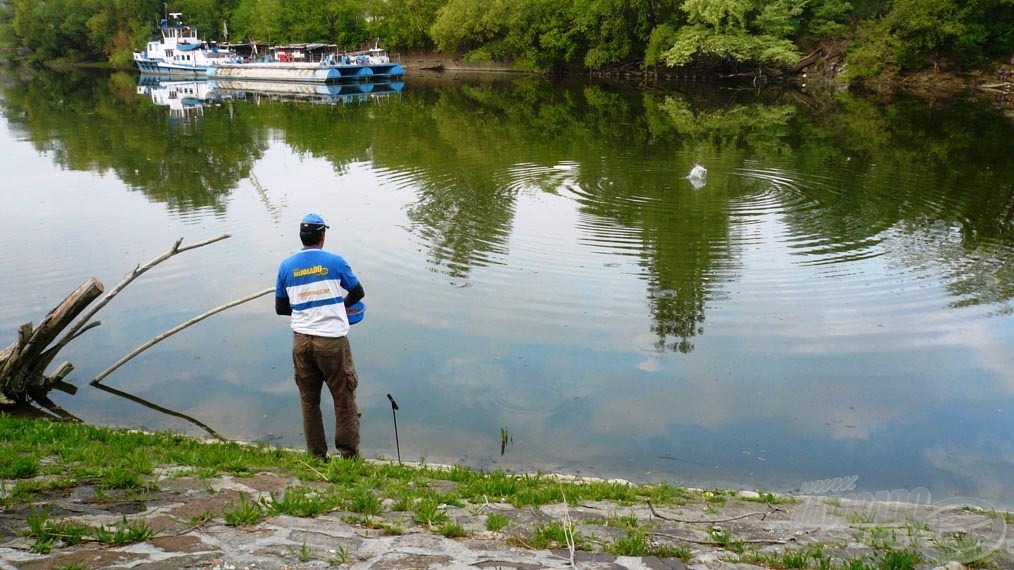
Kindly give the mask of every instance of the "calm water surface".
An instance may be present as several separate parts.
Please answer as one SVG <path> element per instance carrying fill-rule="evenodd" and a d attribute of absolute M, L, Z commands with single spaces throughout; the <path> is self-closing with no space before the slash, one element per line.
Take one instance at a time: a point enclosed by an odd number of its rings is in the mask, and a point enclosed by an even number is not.
<path fill-rule="evenodd" d="M 873 102 L 846 95 L 825 103 L 783 93 L 722 90 L 645 92 L 605 85 L 560 85 L 537 79 L 408 78 L 404 83 L 296 94 L 258 93 L 238 85 L 140 85 L 134 74 L 42 74 L 3 80 L 0 89 L 0 263 L 5 293 L 0 309 L 0 347 L 12 341 L 21 322 L 35 321 L 92 274 L 111 288 L 132 268 L 163 253 L 181 236 L 187 244 L 229 232 L 231 239 L 175 257 L 137 280 L 98 315 L 103 324 L 65 349 L 79 394 L 53 396 L 68 413 L 93 424 L 160 429 L 301 447 L 299 407 L 290 367 L 288 322 L 274 315 L 270 296 L 227 311 L 153 347 L 104 380 L 111 391 L 89 387 L 88 381 L 140 343 L 214 306 L 272 286 L 278 261 L 298 248 L 297 222 L 308 211 L 320 212 L 332 225 L 327 246 L 345 255 L 367 288 L 368 317 L 351 335 L 360 381 L 364 454 L 396 455 L 389 394 L 396 397 L 402 458 L 493 469 L 550 470 L 688 485 L 790 490 L 809 480 L 858 475 L 857 491 L 927 488 L 938 498 L 961 495 L 1014 505 L 1014 149 L 1014 126 L 998 112 L 978 103 Z M 697 162 L 708 168 L 707 184 L 697 186 L 685 177 Z M 501 455 L 502 429 L 510 439 Z"/>

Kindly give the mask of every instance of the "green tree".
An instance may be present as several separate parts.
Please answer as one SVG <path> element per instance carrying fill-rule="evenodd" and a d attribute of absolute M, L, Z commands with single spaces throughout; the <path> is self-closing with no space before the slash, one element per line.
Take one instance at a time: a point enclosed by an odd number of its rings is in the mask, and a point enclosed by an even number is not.
<path fill-rule="evenodd" d="M 435 45 L 428 31 L 436 20 L 439 9 L 446 4 L 445 0 L 390 0 L 379 5 L 375 35 L 380 36 L 388 47 L 412 49 L 428 49 Z"/>
<path fill-rule="evenodd" d="M 54 0 L 46 2 L 40 2 L 36 0 L 14 0 L 10 3 L 13 13 L 10 22 L 10 33 L 18 45 L 31 50 L 33 59 L 41 60 L 54 59 L 66 59 L 75 60 L 100 57 L 102 52 L 91 41 L 86 23 L 95 14 L 95 1 L 78 2 L 73 0 Z"/>
<path fill-rule="evenodd" d="M 239 38 L 271 43 L 278 43 L 283 41 L 281 23 L 277 8 L 282 4 L 281 0 L 242 0 L 234 12 L 232 24 L 235 36 Z"/>
<path fill-rule="evenodd" d="M 795 46 L 787 37 L 794 29 L 793 18 L 801 13 L 802 3 L 791 0 L 778 0 L 760 5 L 753 0 L 686 0 L 681 8 L 687 15 L 689 25 L 678 30 L 673 46 L 664 53 L 664 61 L 671 66 L 683 66 L 700 57 L 739 63 L 774 64 L 789 64 L 800 58 Z"/>
<path fill-rule="evenodd" d="M 854 13 L 852 3 L 847 0 L 817 0 L 806 5 L 800 26 L 801 30 L 799 35 L 801 39 L 805 39 L 808 43 L 815 43 L 823 39 L 839 37 L 849 29 L 849 17 Z"/>
<path fill-rule="evenodd" d="M 169 4 L 170 11 L 182 13 L 185 22 L 189 25 L 197 28 L 202 37 L 208 39 L 218 39 L 224 37 L 223 24 L 229 17 L 236 4 L 235 0 L 175 0 Z"/>
<path fill-rule="evenodd" d="M 676 43 L 678 36 L 678 31 L 672 26 L 668 24 L 661 24 L 653 30 L 646 48 L 644 60 L 645 65 L 651 66 L 664 63 L 664 53 Z"/>
<path fill-rule="evenodd" d="M 894 0 L 884 10 L 861 22 L 858 29 L 857 40 L 848 57 L 851 76 L 860 79 L 887 78 L 901 71 L 922 69 L 931 66 L 937 68 L 949 64 L 964 67 L 982 64 L 987 57 L 1006 56 L 1014 49 L 1014 0 Z"/>
<path fill-rule="evenodd" d="M 674 45 L 664 54 L 664 61 L 671 66 L 683 66 L 700 57 L 739 63 L 772 64 L 789 64 L 798 60 L 799 54 L 795 46 L 786 36 L 795 29 L 791 24 L 791 19 L 800 13 L 802 3 L 785 0 L 760 5 L 753 0 L 686 0 L 681 8 L 687 15 L 689 24 L 678 31 Z"/>
<path fill-rule="evenodd" d="M 506 24 L 510 4 L 508 0 L 450 0 L 447 4 L 438 10 L 436 19 L 430 30 L 430 34 L 439 50 L 447 52 L 479 52 L 475 58 L 497 59 L 508 55 L 500 44 L 507 34 Z"/>
<path fill-rule="evenodd" d="M 914 69 L 924 67 L 928 58 L 940 57 L 942 51 L 953 45 L 967 31 L 956 0 L 895 0 L 886 23 L 896 38 L 894 56 L 903 68 Z"/>
<path fill-rule="evenodd" d="M 328 0 L 316 3 L 311 17 L 321 25 L 321 29 L 315 31 L 321 39 L 351 49 L 358 49 L 369 37 L 365 17 L 361 3 L 357 0 Z"/>
<path fill-rule="evenodd" d="M 682 14 L 679 8 L 682 0 L 575 0 L 573 11 L 576 26 L 587 47 L 583 60 L 586 67 L 596 69 L 607 65 L 642 59 L 654 29 L 665 23 L 674 24 L 681 20 Z"/>
<path fill-rule="evenodd" d="M 572 34 L 573 24 L 567 4 L 552 0 L 495 0 L 488 2 L 481 0 L 453 0 L 439 10 L 430 32 L 438 49 L 448 52 L 464 52 L 467 61 L 510 61 L 523 69 L 546 70 L 574 58 L 575 44 Z"/>
<path fill-rule="evenodd" d="M 546 70 L 572 60 L 575 54 L 575 43 L 571 33 L 573 28 L 571 14 L 566 4 L 555 0 L 523 0 L 511 10 L 506 42 L 507 48 L 514 57 L 518 66 L 524 69 Z"/>

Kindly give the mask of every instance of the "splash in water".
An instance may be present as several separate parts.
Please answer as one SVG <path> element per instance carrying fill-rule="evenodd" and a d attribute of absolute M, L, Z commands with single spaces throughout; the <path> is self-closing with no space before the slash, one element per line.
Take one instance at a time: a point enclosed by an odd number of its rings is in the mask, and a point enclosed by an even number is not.
<path fill-rule="evenodd" d="M 697 163 L 691 170 L 687 177 L 693 186 L 698 189 L 703 187 L 706 183 L 707 173 L 707 169 Z"/>

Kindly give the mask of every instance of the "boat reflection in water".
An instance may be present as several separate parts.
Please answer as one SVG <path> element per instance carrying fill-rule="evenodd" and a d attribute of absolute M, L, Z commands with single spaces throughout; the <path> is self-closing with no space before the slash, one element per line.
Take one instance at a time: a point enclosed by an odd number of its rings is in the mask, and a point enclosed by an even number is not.
<path fill-rule="evenodd" d="M 156 105 L 168 107 L 171 121 L 187 121 L 202 117 L 205 106 L 217 106 L 229 101 L 239 100 L 258 103 L 263 99 L 280 101 L 330 105 L 364 103 L 378 100 L 400 93 L 404 85 L 401 81 L 379 81 L 329 84 L 319 83 L 281 82 L 230 80 L 165 80 L 159 77 L 142 75 L 138 82 L 137 91 L 139 95 L 149 96 Z"/>

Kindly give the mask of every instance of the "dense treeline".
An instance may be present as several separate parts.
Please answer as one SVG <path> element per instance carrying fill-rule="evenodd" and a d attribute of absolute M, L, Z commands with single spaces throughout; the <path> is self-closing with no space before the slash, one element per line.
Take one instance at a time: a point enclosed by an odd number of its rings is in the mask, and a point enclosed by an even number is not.
<path fill-rule="evenodd" d="M 386 47 L 401 50 L 434 50 L 474 61 L 507 61 L 521 69 L 540 70 L 582 69 L 592 70 L 633 63 L 676 67 L 690 64 L 786 66 L 820 45 L 848 46 L 847 71 L 853 77 L 866 78 L 931 67 L 970 68 L 1014 52 L 1014 0 L 385 0 L 178 0 L 168 3 L 151 0 L 0 0 L 0 42 L 13 53 L 26 53 L 34 59 L 106 60 L 122 64 L 130 61 L 130 52 L 143 46 L 166 11 L 180 12 L 206 36 L 235 41 L 254 39 L 263 42 L 324 41 L 352 50 L 372 38 L 381 38 Z"/>

